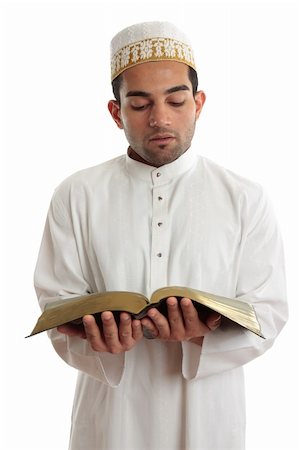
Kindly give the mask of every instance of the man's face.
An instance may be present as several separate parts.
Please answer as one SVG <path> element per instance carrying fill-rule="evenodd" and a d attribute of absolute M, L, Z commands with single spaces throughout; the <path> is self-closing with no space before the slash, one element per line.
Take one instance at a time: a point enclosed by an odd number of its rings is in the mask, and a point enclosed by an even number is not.
<path fill-rule="evenodd" d="M 188 66 L 182 63 L 170 61 L 159 61 L 140 64 L 126 70 L 122 75 L 122 82 L 120 90 L 120 106 L 115 102 L 109 102 L 109 109 L 118 126 L 123 129 L 130 146 L 138 156 L 140 160 L 156 167 L 169 163 L 177 159 L 190 147 L 195 129 L 195 124 L 205 100 L 205 96 L 202 91 L 198 92 L 194 98 L 192 91 L 192 86 L 188 76 Z"/>

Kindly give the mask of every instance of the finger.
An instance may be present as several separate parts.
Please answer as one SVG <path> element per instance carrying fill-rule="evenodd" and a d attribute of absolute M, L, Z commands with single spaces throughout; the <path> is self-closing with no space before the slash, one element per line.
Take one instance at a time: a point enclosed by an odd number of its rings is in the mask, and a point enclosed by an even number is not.
<path fill-rule="evenodd" d="M 70 323 L 66 323 L 57 327 L 57 331 L 70 337 L 78 337 L 84 339 L 86 339 L 86 334 L 83 326 L 82 325 L 75 325 Z"/>
<path fill-rule="evenodd" d="M 136 320 L 132 321 L 131 316 L 127 313 L 123 312 L 120 316 L 119 333 L 119 339 L 122 346 L 122 351 L 126 351 L 130 349 L 134 346 L 137 341 L 141 339 L 143 335 L 142 332 L 140 320 Z"/>
<path fill-rule="evenodd" d="M 132 323 L 130 315 L 124 312 L 120 314 L 119 331 L 119 339 L 121 343 L 126 343 L 132 339 Z"/>
<path fill-rule="evenodd" d="M 213 331 L 215 331 L 221 324 L 221 319 L 222 319 L 221 315 L 215 312 L 212 312 L 208 317 L 206 323 L 209 329 Z"/>
<path fill-rule="evenodd" d="M 183 319 L 180 307 L 179 306 L 177 299 L 174 297 L 169 297 L 167 300 L 168 316 L 168 320 L 172 337 L 175 339 L 180 339 L 184 338 L 185 330 L 184 322 Z"/>
<path fill-rule="evenodd" d="M 107 347 L 109 352 L 113 353 L 117 353 L 121 351 L 121 344 L 119 339 L 118 328 L 113 315 L 111 311 L 106 311 L 101 314 L 101 318 L 103 326 L 103 335 L 104 341 Z"/>
<path fill-rule="evenodd" d="M 134 345 L 137 340 L 141 339 L 142 333 L 140 321 L 134 321 L 134 327 L 131 317 L 128 313 L 124 312 L 120 314 L 119 335 L 119 340 L 123 351 L 127 351 Z"/>
<path fill-rule="evenodd" d="M 198 313 L 191 300 L 187 298 L 183 298 L 181 301 L 181 307 L 183 315 L 184 322 L 187 329 L 189 329 L 195 325 L 197 326 L 199 321 Z"/>
<path fill-rule="evenodd" d="M 132 323 L 132 334 L 133 338 L 136 342 L 143 338 L 143 334 L 142 330 L 141 321 L 139 320 L 133 320 Z"/>
<path fill-rule="evenodd" d="M 183 298 L 180 303 L 181 307 L 185 326 L 186 334 L 190 336 L 201 336 L 205 334 L 209 331 L 209 328 L 199 319 L 197 311 L 191 300 L 187 298 Z"/>
<path fill-rule="evenodd" d="M 83 317 L 83 323 L 86 335 L 86 338 L 94 351 L 107 351 L 107 347 L 101 335 L 101 334 L 100 330 L 93 315 L 87 315 Z"/>
<path fill-rule="evenodd" d="M 156 308 L 152 308 L 148 311 L 148 315 L 151 320 L 152 320 L 158 331 L 158 337 L 162 339 L 168 339 L 170 336 L 170 329 L 168 321 Z"/>
<path fill-rule="evenodd" d="M 157 337 L 158 337 L 159 332 L 157 328 L 150 318 L 144 317 L 146 318 L 141 319 L 141 323 L 142 331 L 143 335 L 148 339 L 153 339 Z"/>

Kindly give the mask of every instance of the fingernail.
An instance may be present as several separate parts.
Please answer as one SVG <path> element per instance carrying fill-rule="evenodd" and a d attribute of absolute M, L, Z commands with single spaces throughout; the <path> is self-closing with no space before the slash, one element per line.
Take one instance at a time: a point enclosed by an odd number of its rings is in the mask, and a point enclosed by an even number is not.
<path fill-rule="evenodd" d="M 124 313 L 122 317 L 122 320 L 127 321 L 131 320 L 130 319 L 130 315 L 125 313 Z"/>

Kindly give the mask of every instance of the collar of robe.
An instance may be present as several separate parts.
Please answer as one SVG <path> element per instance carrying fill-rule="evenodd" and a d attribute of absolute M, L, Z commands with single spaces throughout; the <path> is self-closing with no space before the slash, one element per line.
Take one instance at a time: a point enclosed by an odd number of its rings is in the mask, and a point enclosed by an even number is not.
<path fill-rule="evenodd" d="M 183 174 L 189 170 L 195 165 L 197 158 L 194 149 L 191 147 L 176 160 L 168 164 L 166 164 L 158 168 L 140 162 L 133 159 L 127 154 L 125 164 L 126 164 L 126 168 L 130 175 L 136 178 L 142 179 L 145 181 L 151 182 L 157 179 L 162 182 L 167 182 L 178 177 Z"/>

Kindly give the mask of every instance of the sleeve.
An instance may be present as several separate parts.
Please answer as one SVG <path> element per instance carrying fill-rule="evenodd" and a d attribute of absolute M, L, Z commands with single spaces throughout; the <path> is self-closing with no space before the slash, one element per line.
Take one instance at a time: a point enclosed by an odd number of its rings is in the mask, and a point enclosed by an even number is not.
<path fill-rule="evenodd" d="M 273 345 L 275 339 L 287 321 L 288 311 L 286 300 L 286 289 L 283 248 L 281 237 L 278 228 L 271 206 L 263 192 L 259 201 L 246 208 L 245 221 L 243 217 L 243 236 L 239 251 L 239 257 L 236 274 L 236 297 L 253 304 L 264 335 L 267 339 L 262 339 L 251 332 L 229 321 L 224 321 L 222 326 L 215 331 L 208 334 L 204 339 L 202 349 L 193 343 L 183 342 L 183 374 L 186 379 L 191 379 L 204 377 L 242 366 L 261 355 Z"/>
<path fill-rule="evenodd" d="M 82 241 L 82 225 L 79 221 L 74 210 L 76 209 L 69 199 L 69 192 L 65 192 L 65 188 L 61 188 L 54 195 L 49 209 L 34 275 L 35 288 L 42 311 L 47 303 L 62 298 L 86 294 L 93 292 L 87 275 L 87 271 L 84 265 L 84 249 Z M 107 353 L 101 353 L 93 351 L 85 340 L 66 336 L 53 329 L 48 334 L 57 353 L 66 363 L 108 385 L 117 386 L 121 379 L 125 363 L 125 354 L 112 355 Z"/>

